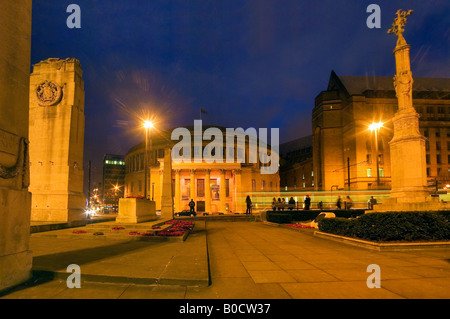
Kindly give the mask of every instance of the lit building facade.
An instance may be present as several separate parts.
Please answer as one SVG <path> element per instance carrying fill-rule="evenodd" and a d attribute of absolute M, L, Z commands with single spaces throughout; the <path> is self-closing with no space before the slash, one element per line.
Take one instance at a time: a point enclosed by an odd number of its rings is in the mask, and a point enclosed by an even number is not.
<path fill-rule="evenodd" d="M 390 152 L 389 143 L 393 135 L 393 128 L 391 120 L 397 110 L 398 104 L 391 77 L 338 76 L 333 70 L 330 77 L 327 90 L 320 93 L 316 98 L 312 116 L 314 189 L 326 191 L 342 189 L 347 190 L 390 189 Z M 427 175 L 430 185 L 437 180 L 440 185 L 450 182 L 449 172 L 450 154 L 450 79 L 422 78 L 415 78 L 413 86 L 413 104 L 420 117 L 419 123 L 420 131 L 427 139 L 426 150 Z M 369 130 L 369 124 L 382 121 L 383 127 L 375 131 Z"/>
<path fill-rule="evenodd" d="M 177 163 L 172 158 L 172 176 L 174 207 L 175 212 L 189 209 L 188 203 L 192 198 L 196 204 L 195 209 L 198 213 L 206 212 L 211 213 L 243 213 L 246 209 L 245 199 L 249 194 L 252 198 L 254 193 L 261 192 L 279 192 L 280 179 L 278 171 L 273 174 L 261 174 L 261 167 L 265 165 L 261 163 L 258 155 L 256 163 L 250 163 L 249 158 L 249 139 L 246 137 L 245 150 L 238 149 L 236 142 L 234 148 L 235 159 L 240 152 L 245 152 L 245 160 L 242 164 L 237 161 L 230 163 L 224 162 L 208 163 L 203 160 L 195 164 L 194 157 L 205 149 L 211 141 L 202 141 L 202 150 L 197 149 L 194 145 L 194 133 L 192 127 L 188 128 L 192 134 L 191 152 L 192 161 Z M 149 173 L 147 194 L 149 198 L 155 201 L 157 210 L 161 209 L 161 202 L 163 178 L 163 163 L 164 153 L 174 146 L 179 141 L 172 141 L 170 131 L 151 135 L 151 146 L 148 152 Z M 145 162 L 145 141 L 131 148 L 125 157 L 126 168 L 125 181 L 125 197 L 143 197 L 145 192 L 144 188 Z M 224 142 L 221 148 L 215 151 L 220 152 L 220 157 L 224 158 L 230 150 L 226 148 L 225 137 L 225 128 L 217 127 L 223 132 Z M 267 154 L 270 155 L 270 148 Z"/>
<path fill-rule="evenodd" d="M 103 179 L 102 186 L 103 202 L 104 208 L 110 212 L 117 212 L 119 198 L 123 198 L 124 194 L 125 166 L 124 156 L 120 155 L 106 154 L 103 161 Z"/>

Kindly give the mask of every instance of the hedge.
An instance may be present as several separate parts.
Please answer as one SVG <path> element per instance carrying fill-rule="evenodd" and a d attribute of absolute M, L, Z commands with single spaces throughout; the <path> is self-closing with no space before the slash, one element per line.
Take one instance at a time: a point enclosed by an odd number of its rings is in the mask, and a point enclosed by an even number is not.
<path fill-rule="evenodd" d="M 319 230 L 325 232 L 338 235 L 374 241 L 409 241 L 450 240 L 450 229 L 449 216 L 448 212 L 443 213 L 429 212 L 388 212 L 386 213 L 373 213 L 365 214 L 356 219 L 333 218 L 328 218 L 320 220 L 318 224 Z"/>

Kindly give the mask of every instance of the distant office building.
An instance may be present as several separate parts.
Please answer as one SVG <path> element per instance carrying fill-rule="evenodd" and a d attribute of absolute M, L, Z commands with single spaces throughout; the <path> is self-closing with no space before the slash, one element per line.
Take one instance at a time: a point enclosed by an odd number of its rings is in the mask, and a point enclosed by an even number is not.
<path fill-rule="evenodd" d="M 280 191 L 305 191 L 314 190 L 314 176 L 312 154 L 313 156 L 312 145 L 312 134 L 280 145 Z"/>
<path fill-rule="evenodd" d="M 339 76 L 332 72 L 329 81 L 328 88 L 316 97 L 312 117 L 313 143 L 314 187 L 317 190 L 332 190 L 343 189 L 348 190 L 391 189 L 390 148 L 389 143 L 393 136 L 393 126 L 391 120 L 397 110 L 398 105 L 392 77 L 354 76 Z M 413 91 L 413 104 L 419 116 L 419 131 L 427 139 L 426 146 L 427 177 L 431 186 L 436 179 L 441 187 L 450 182 L 450 78 L 414 78 Z M 384 126 L 376 132 L 369 129 L 369 125 L 374 122 L 382 122 Z"/>
<path fill-rule="evenodd" d="M 125 165 L 124 156 L 119 155 L 105 154 L 103 162 L 103 177 L 102 188 L 103 200 L 104 208 L 111 212 L 117 212 L 119 198 L 124 198 L 124 187 L 125 169 Z"/>

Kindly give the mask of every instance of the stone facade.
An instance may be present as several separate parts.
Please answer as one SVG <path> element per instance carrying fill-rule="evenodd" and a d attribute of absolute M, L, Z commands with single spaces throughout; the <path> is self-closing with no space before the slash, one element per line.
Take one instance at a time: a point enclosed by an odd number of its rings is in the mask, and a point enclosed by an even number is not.
<path fill-rule="evenodd" d="M 247 195 L 252 196 L 254 202 L 259 201 L 257 193 L 264 192 L 279 192 L 280 174 L 261 174 L 260 169 L 261 163 L 205 163 L 207 162 L 197 163 L 172 163 L 172 175 L 174 208 L 175 212 L 189 209 L 188 202 L 193 198 L 196 204 L 196 211 L 212 213 L 241 213 L 246 211 L 245 200 Z M 164 179 L 163 161 L 165 152 L 169 149 L 167 142 L 170 138 L 170 134 L 166 133 L 166 138 L 160 137 L 165 134 L 160 132 L 158 136 L 152 136 L 151 149 L 149 153 L 150 172 L 148 198 L 155 201 L 157 210 L 161 210 L 161 202 Z M 144 160 L 145 142 L 130 149 L 125 158 L 126 165 L 125 188 L 125 197 L 144 197 Z M 248 142 L 245 149 L 248 155 Z M 209 141 L 203 143 L 204 147 Z"/>
<path fill-rule="evenodd" d="M 32 255 L 29 249 L 30 219 L 31 195 L 28 190 L 29 180 L 29 164 L 28 121 L 29 107 L 28 103 L 30 59 L 31 51 L 31 0 L 17 1 L 0 1 L 0 8 L 0 77 L 0 291 L 7 289 L 27 280 L 30 276 L 32 261 Z"/>
<path fill-rule="evenodd" d="M 29 118 L 31 178 L 30 189 L 32 193 L 32 221 L 61 222 L 66 222 L 72 225 L 84 224 L 86 201 L 83 192 L 83 162 L 84 140 L 84 100 L 85 96 L 82 75 L 82 71 L 79 61 L 75 59 L 59 59 L 51 58 L 34 65 L 30 80 L 30 114 Z"/>
<path fill-rule="evenodd" d="M 391 155 L 389 142 L 393 139 L 393 118 L 398 109 L 398 103 L 392 77 L 382 77 L 338 76 L 333 70 L 330 77 L 327 90 L 320 93 L 316 98 L 312 116 L 313 138 L 313 160 L 315 189 L 327 191 L 332 189 L 359 190 L 391 188 Z M 450 79 L 422 78 L 414 78 L 412 97 L 414 107 L 419 117 L 419 132 L 424 135 L 426 168 L 427 181 L 431 185 L 437 179 L 441 186 L 449 182 L 450 154 Z M 373 122 L 384 122 L 383 128 L 378 131 L 378 157 L 374 133 L 367 128 Z M 378 160 L 379 173 L 377 177 L 377 160 Z"/>

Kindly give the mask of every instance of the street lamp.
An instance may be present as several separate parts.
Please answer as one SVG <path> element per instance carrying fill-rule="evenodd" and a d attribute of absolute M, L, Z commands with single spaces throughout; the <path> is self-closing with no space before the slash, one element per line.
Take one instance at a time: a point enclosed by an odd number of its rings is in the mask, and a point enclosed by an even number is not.
<path fill-rule="evenodd" d="M 149 148 L 151 148 L 151 140 L 149 137 L 149 133 L 151 129 L 154 126 L 152 122 L 148 120 L 144 121 L 143 126 L 145 130 L 145 144 L 144 165 L 144 198 L 147 199 L 147 192 L 148 190 L 147 186 L 148 166 L 148 152 Z M 148 177 L 151 178 L 151 176 Z M 151 186 L 150 182 L 149 183 Z M 150 142 L 150 146 L 149 145 Z"/>
<path fill-rule="evenodd" d="M 379 122 L 378 123 L 374 122 L 373 123 L 369 125 L 369 130 L 375 133 L 375 137 L 376 153 L 376 161 L 377 181 L 377 189 L 378 189 L 380 185 L 379 166 L 379 157 L 378 152 L 379 154 L 378 141 L 378 131 L 383 127 L 383 123 Z"/>

